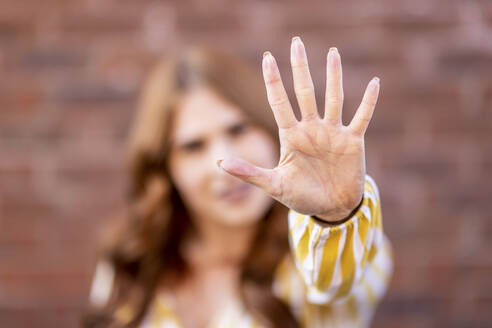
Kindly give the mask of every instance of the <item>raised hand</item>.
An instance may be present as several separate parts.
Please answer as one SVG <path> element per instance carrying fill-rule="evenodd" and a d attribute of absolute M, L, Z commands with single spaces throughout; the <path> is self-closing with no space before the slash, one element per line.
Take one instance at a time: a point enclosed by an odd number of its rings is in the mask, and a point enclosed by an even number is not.
<path fill-rule="evenodd" d="M 323 119 L 319 116 L 316 103 L 314 87 L 309 70 L 305 47 L 298 36 L 292 39 L 291 52 L 291 61 L 295 92 L 302 117 L 301 122 L 296 119 L 287 95 L 274 57 L 268 51 L 264 54 L 262 66 L 269 102 L 279 129 L 280 147 L 280 160 L 276 168 L 270 169 L 260 168 L 238 158 L 224 159 L 220 165 L 225 171 L 265 190 L 274 198 L 293 210 L 305 214 L 314 215 L 326 221 L 337 221 L 349 214 L 359 203 L 362 197 L 366 171 L 365 166 L 364 135 L 373 114 L 379 91 L 379 78 L 374 78 L 369 82 L 360 105 L 350 124 L 346 126 L 342 125 L 341 117 L 343 101 L 342 69 L 340 56 L 336 48 L 331 48 L 327 56 L 327 77 L 325 101 L 325 113 Z"/>

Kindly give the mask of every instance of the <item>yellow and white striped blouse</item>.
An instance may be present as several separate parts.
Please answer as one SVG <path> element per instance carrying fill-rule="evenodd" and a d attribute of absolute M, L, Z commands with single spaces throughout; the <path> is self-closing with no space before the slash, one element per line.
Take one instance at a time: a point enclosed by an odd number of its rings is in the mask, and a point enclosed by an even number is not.
<path fill-rule="evenodd" d="M 321 223 L 309 216 L 290 211 L 288 215 L 290 252 L 284 258 L 276 269 L 273 292 L 289 306 L 302 327 L 368 327 L 377 305 L 385 293 L 392 271 L 392 252 L 390 243 L 383 231 L 380 198 L 377 186 L 372 178 L 366 175 L 362 206 L 351 219 L 340 225 L 336 226 Z M 180 321 L 175 312 L 172 295 L 160 295 L 155 298 L 141 327 L 148 328 L 181 328 Z M 240 303 L 231 305 L 211 320 L 209 327 L 242 327 L 247 328 L 260 327 L 259 323 L 249 314 Z M 98 264 L 91 292 L 91 302 L 102 304 L 108 296 L 113 274 L 107 264 Z M 125 311 L 116 314 L 124 321 Z"/>

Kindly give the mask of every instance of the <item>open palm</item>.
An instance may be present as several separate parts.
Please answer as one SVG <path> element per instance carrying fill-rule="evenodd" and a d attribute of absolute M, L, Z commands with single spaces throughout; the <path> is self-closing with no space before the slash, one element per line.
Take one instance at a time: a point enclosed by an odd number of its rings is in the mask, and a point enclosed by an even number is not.
<path fill-rule="evenodd" d="M 336 48 L 331 48 L 327 56 L 327 76 L 325 106 L 325 114 L 323 118 L 319 116 L 316 103 L 314 87 L 309 70 L 305 48 L 300 38 L 294 37 L 291 46 L 291 61 L 295 91 L 302 117 L 301 122 L 296 119 L 281 79 L 274 57 L 267 51 L 263 58 L 263 71 L 269 102 L 279 128 L 280 150 L 280 160 L 276 168 L 271 169 L 259 168 L 239 158 L 224 159 L 220 166 L 227 172 L 263 189 L 280 202 L 296 211 L 304 214 L 315 215 L 327 221 L 336 221 L 348 215 L 360 202 L 364 188 L 365 170 L 364 135 L 374 110 L 379 91 L 379 78 L 373 78 L 366 89 L 361 104 L 349 126 L 344 126 L 341 121 L 343 101 L 342 72 L 340 56 Z"/>

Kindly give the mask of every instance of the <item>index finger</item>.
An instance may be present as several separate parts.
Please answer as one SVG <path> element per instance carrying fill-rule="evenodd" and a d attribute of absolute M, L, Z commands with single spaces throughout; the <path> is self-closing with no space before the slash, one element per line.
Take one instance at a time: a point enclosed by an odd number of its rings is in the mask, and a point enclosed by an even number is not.
<path fill-rule="evenodd" d="M 294 113 L 282 82 L 279 70 L 275 60 L 271 53 L 267 51 L 263 56 L 263 61 L 262 65 L 263 69 L 263 75 L 267 91 L 268 100 L 273 112 L 276 121 L 279 128 L 288 128 L 294 126 L 297 122 Z"/>

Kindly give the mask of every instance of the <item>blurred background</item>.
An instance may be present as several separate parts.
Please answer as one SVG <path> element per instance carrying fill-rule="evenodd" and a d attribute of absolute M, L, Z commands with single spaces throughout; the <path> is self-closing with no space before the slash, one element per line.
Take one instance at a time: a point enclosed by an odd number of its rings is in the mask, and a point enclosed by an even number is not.
<path fill-rule="evenodd" d="M 100 229 L 124 202 L 124 159 L 126 138 L 142 83 L 153 64 L 165 52 L 177 46 L 196 42 L 224 49 L 244 57 L 261 75 L 261 54 L 268 49 L 276 56 L 293 101 L 289 53 L 291 37 L 299 34 L 306 45 L 320 105 L 325 87 L 325 56 L 330 46 L 338 46 L 344 67 L 345 103 L 345 124 L 353 116 L 367 82 L 375 75 L 381 78 L 382 93 L 366 137 L 367 169 L 380 186 L 385 230 L 393 242 L 396 260 L 394 275 L 387 295 L 377 312 L 373 327 L 492 327 L 492 100 L 492 1 L 415 0 L 335 1 L 234 1 L 25 0 L 0 0 L 0 327 L 78 327 L 80 314 L 86 303 L 96 259 L 96 243 Z"/>

